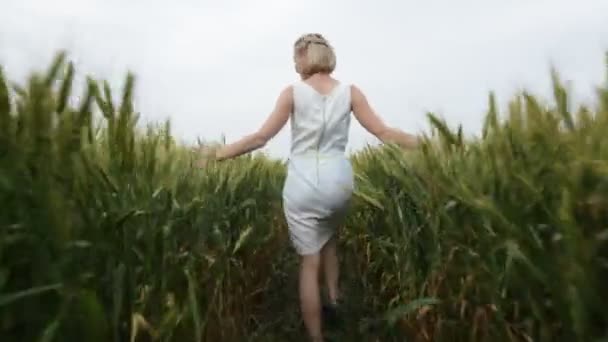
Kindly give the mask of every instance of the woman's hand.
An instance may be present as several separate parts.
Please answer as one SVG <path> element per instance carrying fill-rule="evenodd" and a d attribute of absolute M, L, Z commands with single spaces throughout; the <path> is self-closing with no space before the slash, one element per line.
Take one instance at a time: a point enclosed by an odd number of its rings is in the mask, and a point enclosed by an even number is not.
<path fill-rule="evenodd" d="M 198 146 L 192 149 L 195 154 L 197 159 L 194 164 L 197 168 L 205 168 L 211 163 L 216 161 L 217 157 L 217 152 L 222 145 L 216 144 L 212 145 L 208 145 Z"/>

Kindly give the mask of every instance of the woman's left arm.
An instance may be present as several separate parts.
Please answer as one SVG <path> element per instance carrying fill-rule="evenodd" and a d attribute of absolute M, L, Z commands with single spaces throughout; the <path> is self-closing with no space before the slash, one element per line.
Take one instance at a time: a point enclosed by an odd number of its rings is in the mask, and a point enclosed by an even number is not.
<path fill-rule="evenodd" d="M 288 120 L 293 108 L 293 94 L 292 87 L 288 85 L 280 94 L 275 104 L 274 109 L 264 123 L 255 133 L 248 135 L 233 143 L 225 145 L 216 150 L 215 157 L 216 160 L 224 160 L 233 158 L 260 148 L 266 145 L 268 141 L 274 137 L 284 126 Z"/>

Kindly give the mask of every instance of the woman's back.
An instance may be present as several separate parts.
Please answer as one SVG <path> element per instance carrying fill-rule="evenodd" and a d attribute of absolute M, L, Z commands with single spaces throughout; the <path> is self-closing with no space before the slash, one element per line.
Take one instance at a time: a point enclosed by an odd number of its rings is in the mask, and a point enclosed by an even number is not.
<path fill-rule="evenodd" d="M 293 112 L 291 118 L 292 142 L 288 173 L 283 190 L 284 208 L 294 246 L 300 254 L 317 253 L 333 235 L 337 221 L 343 217 L 352 193 L 354 179 L 351 166 L 344 153 L 348 140 L 351 108 L 350 87 L 340 83 L 327 76 L 319 75 L 293 84 Z"/>
<path fill-rule="evenodd" d="M 294 109 L 290 120 L 292 137 L 291 148 L 292 157 L 303 155 L 343 155 L 347 144 L 350 125 L 351 104 L 350 87 L 330 78 L 314 79 L 309 83 L 305 81 L 296 82 L 293 86 L 293 103 Z"/>

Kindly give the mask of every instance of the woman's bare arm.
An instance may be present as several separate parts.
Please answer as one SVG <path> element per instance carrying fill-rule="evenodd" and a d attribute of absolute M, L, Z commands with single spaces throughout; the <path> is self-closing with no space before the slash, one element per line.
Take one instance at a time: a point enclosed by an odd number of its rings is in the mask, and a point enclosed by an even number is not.
<path fill-rule="evenodd" d="M 360 124 L 369 132 L 385 143 L 395 143 L 403 147 L 410 148 L 414 148 L 418 146 L 418 140 L 416 136 L 404 132 L 398 129 L 387 126 L 377 114 L 373 110 L 369 104 L 366 97 L 358 87 L 351 85 L 351 96 L 352 110 L 354 115 Z"/>
<path fill-rule="evenodd" d="M 276 102 L 274 109 L 261 127 L 254 133 L 244 137 L 234 143 L 223 146 L 217 150 L 215 156 L 217 160 L 223 160 L 233 158 L 260 148 L 266 145 L 268 141 L 276 135 L 284 126 L 288 120 L 293 107 L 293 94 L 292 87 L 288 85 L 280 94 Z"/>

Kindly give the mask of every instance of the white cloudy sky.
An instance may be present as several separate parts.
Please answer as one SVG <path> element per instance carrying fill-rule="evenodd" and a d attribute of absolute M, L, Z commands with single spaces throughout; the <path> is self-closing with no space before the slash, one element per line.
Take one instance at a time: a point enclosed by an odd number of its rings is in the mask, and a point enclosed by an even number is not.
<path fill-rule="evenodd" d="M 138 0 L 2 0 L 0 16 L 0 62 L 13 80 L 22 81 L 33 69 L 46 67 L 57 50 L 66 49 L 80 72 L 108 79 L 118 92 L 128 69 L 136 72 L 138 108 L 147 122 L 171 118 L 176 135 L 189 140 L 199 136 L 214 139 L 225 133 L 229 142 L 255 130 L 270 111 L 279 92 L 285 85 L 296 80 L 291 57 L 292 42 L 303 32 L 322 32 L 334 45 L 338 55 L 337 78 L 358 84 L 368 95 L 372 104 L 389 124 L 414 132 L 427 128 L 425 111 L 434 111 L 445 117 L 450 124 L 462 123 L 467 132 L 475 132 L 480 128 L 489 90 L 495 90 L 502 102 L 522 86 L 549 97 L 549 66 L 556 65 L 564 78 L 572 81 L 578 98 L 585 99 L 592 95 L 593 87 L 604 80 L 604 52 L 608 51 L 608 1 L 604 0 L 403 0 L 331 0 L 284 1 L 276 0 L 237 1 L 181 0 L 172 1 Z M 274 155 L 285 156 L 289 148 L 289 131 L 286 127 L 266 148 Z M 354 121 L 350 148 L 357 148 L 375 140 Z"/>

